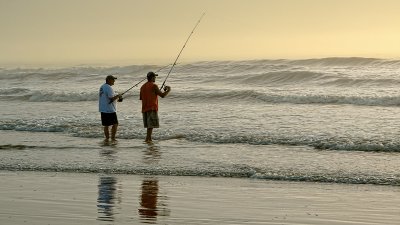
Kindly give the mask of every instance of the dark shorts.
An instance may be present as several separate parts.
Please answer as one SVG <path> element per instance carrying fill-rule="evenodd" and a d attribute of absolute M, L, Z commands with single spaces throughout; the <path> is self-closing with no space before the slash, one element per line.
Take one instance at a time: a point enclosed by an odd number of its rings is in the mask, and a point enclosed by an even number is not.
<path fill-rule="evenodd" d="M 157 111 L 150 111 L 142 113 L 143 117 L 143 121 L 145 129 L 146 128 L 159 128 L 159 120 Z"/>
<path fill-rule="evenodd" d="M 116 124 L 118 124 L 118 121 L 116 113 L 105 113 L 101 112 L 101 117 L 102 125 L 105 126 L 110 126 Z"/>

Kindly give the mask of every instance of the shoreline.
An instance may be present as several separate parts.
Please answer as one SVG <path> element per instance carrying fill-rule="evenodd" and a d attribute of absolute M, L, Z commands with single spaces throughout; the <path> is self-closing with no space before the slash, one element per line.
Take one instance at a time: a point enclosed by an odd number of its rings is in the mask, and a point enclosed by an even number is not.
<path fill-rule="evenodd" d="M 400 219 L 397 208 L 400 203 L 399 187 L 389 186 L 313 183 L 305 182 L 269 181 L 233 178 L 187 177 L 105 174 L 62 173 L 50 172 L 0 171 L 2 182 L 0 189 L 0 223 L 9 225 L 26 224 L 52 224 L 56 225 L 71 224 L 133 224 L 311 224 L 396 224 Z"/>

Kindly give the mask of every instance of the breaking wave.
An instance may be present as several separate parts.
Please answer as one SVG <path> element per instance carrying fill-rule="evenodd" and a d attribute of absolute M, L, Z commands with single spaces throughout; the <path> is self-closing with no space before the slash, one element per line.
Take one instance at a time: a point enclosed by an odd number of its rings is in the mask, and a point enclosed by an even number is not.
<path fill-rule="evenodd" d="M 172 94 L 170 98 L 178 99 L 184 101 L 188 99 L 191 101 L 195 100 L 198 101 L 226 101 L 228 100 L 237 103 L 240 101 L 255 101 L 263 103 L 280 104 L 336 104 L 340 105 L 345 104 L 361 106 L 396 106 L 400 105 L 400 96 L 358 96 L 327 94 L 306 94 L 282 93 L 278 94 L 272 93 L 264 93 L 260 91 L 252 90 L 223 90 L 213 92 L 209 90 L 206 91 L 178 93 L 175 95 Z"/>
<path fill-rule="evenodd" d="M 236 103 L 239 101 L 257 101 L 261 103 L 282 104 L 345 104 L 363 106 L 400 106 L 400 95 L 390 95 L 384 96 L 370 95 L 366 96 L 358 95 L 331 94 L 323 93 L 294 93 L 283 91 L 276 91 L 248 90 L 244 89 L 238 90 L 223 90 L 203 89 L 199 89 L 190 91 L 176 91 L 168 97 L 179 101 L 223 101 L 231 101 Z M 53 91 L 33 90 L 25 88 L 10 88 L 8 89 L 0 89 L 0 99 L 9 100 L 15 100 L 33 102 L 71 102 L 94 101 L 98 101 L 98 94 L 97 90 L 85 91 L 80 92 L 74 91 L 69 92 L 65 91 Z M 136 96 L 138 93 L 134 93 Z"/>
<path fill-rule="evenodd" d="M 1 97 L 0 98 L 11 100 L 17 100 L 33 102 L 69 102 L 92 101 L 98 101 L 98 94 L 97 90 L 89 92 L 79 92 L 69 91 L 71 92 L 63 91 L 54 91 L 38 90 L 34 90 L 26 88 L 8 88 L 6 89 L 0 89 L 0 93 Z"/>

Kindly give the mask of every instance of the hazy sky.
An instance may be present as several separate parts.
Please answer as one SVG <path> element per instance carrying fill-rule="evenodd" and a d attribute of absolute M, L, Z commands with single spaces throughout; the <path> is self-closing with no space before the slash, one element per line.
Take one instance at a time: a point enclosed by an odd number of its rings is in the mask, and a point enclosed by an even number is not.
<path fill-rule="evenodd" d="M 394 0 L 0 0 L 0 65 L 13 64 L 76 64 L 105 63 L 109 64 L 172 63 L 176 57 L 193 27 L 203 12 L 207 13 L 182 53 L 180 61 L 262 59 L 291 58 L 310 58 L 351 56 L 389 58 L 400 58 L 400 0 Z"/>

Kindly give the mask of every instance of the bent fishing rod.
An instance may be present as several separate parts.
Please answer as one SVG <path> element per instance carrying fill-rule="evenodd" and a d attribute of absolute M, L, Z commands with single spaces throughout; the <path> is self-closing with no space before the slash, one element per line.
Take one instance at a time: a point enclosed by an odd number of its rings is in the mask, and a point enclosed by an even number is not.
<path fill-rule="evenodd" d="M 164 86 L 166 81 L 168 78 L 172 70 L 176 64 L 179 58 L 190 38 L 201 21 L 205 14 L 206 13 L 203 13 L 200 18 L 197 22 L 195 26 L 191 32 L 186 40 L 186 41 L 180 51 L 168 73 L 163 83 L 162 84 L 160 89 L 163 89 Z"/>

